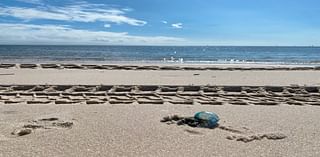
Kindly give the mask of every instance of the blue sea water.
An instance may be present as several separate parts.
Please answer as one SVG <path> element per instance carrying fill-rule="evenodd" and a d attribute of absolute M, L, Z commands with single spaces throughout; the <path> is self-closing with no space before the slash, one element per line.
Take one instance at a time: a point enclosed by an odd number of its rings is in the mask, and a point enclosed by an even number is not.
<path fill-rule="evenodd" d="M 301 64 L 316 65 L 320 64 L 320 47 L 264 47 L 242 46 L 48 46 L 6 45 L 0 45 L 0 63 L 11 62 L 67 62 L 101 62 L 105 63 L 112 62 L 147 62 L 170 63 L 174 62 L 185 63 L 193 63 L 218 64 L 216 63 L 229 64 L 257 63 L 266 64 Z"/>

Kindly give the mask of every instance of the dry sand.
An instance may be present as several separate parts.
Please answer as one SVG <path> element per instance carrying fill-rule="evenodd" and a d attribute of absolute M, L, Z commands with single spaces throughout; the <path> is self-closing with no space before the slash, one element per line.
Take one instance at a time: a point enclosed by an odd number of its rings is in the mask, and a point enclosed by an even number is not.
<path fill-rule="evenodd" d="M 0 107 L 1 114 L 0 115 L 1 122 L 0 129 L 1 133 L 0 148 L 1 156 L 320 156 L 320 124 L 317 120 L 320 112 L 320 107 L 282 106 L 271 107 L 269 106 L 232 106 L 228 105 L 218 106 L 160 105 L 6 105 Z M 219 129 L 210 129 L 192 128 L 185 126 L 168 125 L 164 123 L 159 122 L 162 117 L 167 115 L 176 114 L 189 116 L 198 111 L 202 110 L 215 112 L 220 116 L 221 124 L 242 130 L 249 129 L 247 134 L 268 133 L 283 133 L 288 137 L 281 140 L 269 140 L 265 139 L 246 143 L 227 139 L 225 138 L 233 133 Z M 37 129 L 31 134 L 19 137 L 10 134 L 14 129 L 19 128 L 30 121 L 39 119 L 41 117 L 55 117 L 74 122 L 72 128 Z"/>
<path fill-rule="evenodd" d="M 13 91 L 7 91 L 5 86 L 1 86 L 0 94 L 0 156 L 120 156 L 267 156 L 320 156 L 320 124 L 318 120 L 320 109 L 318 105 L 306 105 L 302 106 L 290 105 L 282 102 L 276 105 L 230 105 L 229 100 L 239 98 L 234 95 L 218 94 L 218 96 L 226 100 L 222 105 L 202 105 L 198 104 L 188 105 L 167 103 L 161 104 L 112 104 L 108 103 L 91 105 L 80 103 L 68 104 L 50 104 L 3 103 L 11 97 L 18 99 L 22 98 L 17 89 Z M 282 86 L 299 85 L 320 86 L 320 71 L 297 70 L 285 71 L 223 71 L 219 70 L 203 71 L 194 70 L 184 71 L 178 70 L 172 71 L 168 70 L 156 71 L 113 70 L 43 69 L 14 69 L 0 69 L 0 81 L 2 85 L 17 84 L 51 84 L 62 85 L 66 84 L 77 85 L 97 85 L 101 84 L 112 85 L 215 85 L 260 86 L 273 85 Z M 211 111 L 217 113 L 220 118 L 220 125 L 240 131 L 240 134 L 220 129 L 191 128 L 187 126 L 168 125 L 159 121 L 165 116 L 176 114 L 183 116 L 190 116 L 199 111 Z M 265 138 L 245 143 L 241 141 L 226 139 L 231 136 L 246 136 L 271 134 L 283 134 L 287 138 L 276 140 L 272 140 Z M 290 97 L 308 103 L 319 103 L 319 91 L 311 93 L 298 90 Z M 23 136 L 16 135 L 23 129 L 29 129 L 31 133 Z M 46 94 L 27 95 L 33 98 L 49 98 Z M 270 92 L 267 99 L 271 101 L 275 97 L 274 92 Z M 287 95 L 282 95 L 272 101 L 281 101 Z M 65 97 L 63 93 L 58 96 L 69 99 L 73 96 Z M 68 90 L 63 92 L 68 95 Z"/>
<path fill-rule="evenodd" d="M 316 71 L 264 71 L 260 70 L 256 71 L 223 71 L 219 70 L 205 71 L 199 71 L 195 70 L 185 71 L 178 70 L 174 71 L 166 70 L 145 71 L 131 70 L 84 70 L 64 69 L 60 70 L 54 69 L 0 69 L 0 84 L 56 84 L 61 85 L 65 84 L 97 85 L 101 84 L 110 85 L 247 85 L 251 86 L 268 85 L 299 85 L 320 86 L 320 70 Z"/>

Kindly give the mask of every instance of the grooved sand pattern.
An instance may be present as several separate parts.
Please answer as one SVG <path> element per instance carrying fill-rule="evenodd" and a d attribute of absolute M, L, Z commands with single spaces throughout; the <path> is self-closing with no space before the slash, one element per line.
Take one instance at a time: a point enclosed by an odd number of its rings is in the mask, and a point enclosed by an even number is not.
<path fill-rule="evenodd" d="M 281 105 L 313 105 L 320 106 L 320 96 L 319 87 L 315 86 L 165 86 L 138 86 L 134 85 L 128 86 L 106 85 L 28 85 L 0 85 L 0 104 L 173 104 L 196 105 L 264 105 L 268 106 Z"/>

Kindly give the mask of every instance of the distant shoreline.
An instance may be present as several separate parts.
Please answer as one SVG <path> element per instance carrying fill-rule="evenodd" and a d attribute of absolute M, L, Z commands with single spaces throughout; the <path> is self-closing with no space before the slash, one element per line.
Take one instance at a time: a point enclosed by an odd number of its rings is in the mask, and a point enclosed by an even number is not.
<path fill-rule="evenodd" d="M 25 59 L 27 60 L 13 59 L 0 59 L 0 64 L 39 64 L 37 65 L 44 64 L 74 64 L 79 65 L 83 64 L 98 65 L 135 65 L 140 66 L 144 65 L 149 66 L 200 66 L 207 66 L 230 67 L 316 67 L 320 66 L 320 62 L 314 63 L 288 63 L 278 62 L 280 63 L 274 62 L 244 62 L 238 61 L 240 62 L 234 61 L 187 61 L 179 62 L 178 60 L 174 61 L 146 61 L 148 60 L 142 61 L 106 61 L 84 60 L 66 60 L 62 61 L 54 60 L 33 60 Z"/>
<path fill-rule="evenodd" d="M 288 71 L 297 70 L 301 71 L 310 70 L 320 71 L 320 66 L 316 65 L 289 65 L 283 64 L 285 65 L 273 64 L 196 64 L 174 63 L 151 63 L 129 62 L 111 62 L 103 64 L 104 63 L 88 62 L 79 63 L 71 62 L 63 62 L 65 63 L 57 62 L 50 62 L 46 63 L 0 63 L 0 69 L 65 69 L 94 70 L 137 70 L 135 71 L 148 70 L 158 71 L 167 70 L 174 70 L 176 71 L 181 70 L 188 71 L 192 70 L 201 71 L 231 71 L 235 70 L 248 71 L 255 70 L 253 71 L 269 70 Z"/>

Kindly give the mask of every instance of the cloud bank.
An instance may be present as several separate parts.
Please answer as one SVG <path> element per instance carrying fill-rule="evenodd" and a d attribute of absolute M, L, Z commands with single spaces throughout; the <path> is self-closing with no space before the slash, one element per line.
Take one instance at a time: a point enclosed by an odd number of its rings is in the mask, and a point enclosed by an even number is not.
<path fill-rule="evenodd" d="M 104 45 L 112 45 L 116 44 L 129 45 L 172 45 L 184 43 L 186 39 L 172 37 L 160 36 L 138 36 L 130 35 L 126 32 L 116 32 L 98 31 L 94 31 L 78 29 L 74 29 L 69 26 L 63 25 L 45 25 L 23 24 L 14 24 L 2 23 L 0 26 L 0 44 L 81 44 Z"/>
<path fill-rule="evenodd" d="M 110 31 L 119 24 L 126 24 L 132 26 L 144 26 L 148 22 L 131 17 L 126 14 L 133 11 L 133 9 L 126 7 L 122 8 L 114 5 L 100 4 L 94 4 L 82 1 L 67 0 L 72 1 L 72 5 L 54 6 L 44 2 L 48 0 L 14 0 L 26 3 L 31 3 L 25 6 L 23 5 L 10 6 L 0 5 L 0 18 L 9 19 L 14 18 L 14 20 L 2 20 L 2 24 L 0 21 L 0 44 L 28 44 L 37 45 L 41 44 L 68 45 L 72 44 L 77 45 L 139 45 L 179 45 L 185 43 L 185 39 L 176 37 L 166 36 L 132 35 L 125 31 L 117 32 Z M 178 23 L 173 27 L 182 28 L 182 23 Z M 169 23 L 166 21 L 161 21 L 165 24 Z M 86 24 L 85 27 L 77 27 L 83 25 Z M 97 25 L 103 28 L 96 28 Z M 93 26 L 89 27 L 91 23 Z"/>

